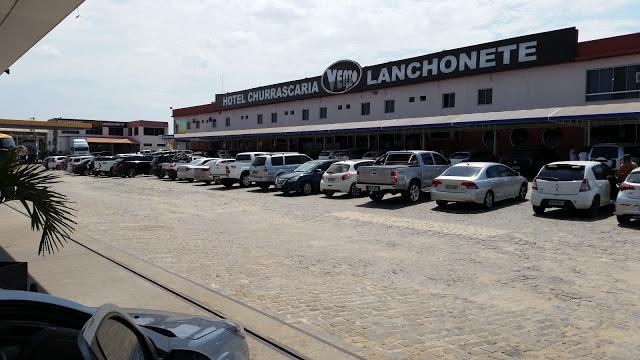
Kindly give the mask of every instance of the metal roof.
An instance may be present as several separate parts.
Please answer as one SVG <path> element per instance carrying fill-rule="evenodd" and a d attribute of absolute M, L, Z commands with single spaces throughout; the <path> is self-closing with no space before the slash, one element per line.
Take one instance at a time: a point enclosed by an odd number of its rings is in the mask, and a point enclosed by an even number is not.
<path fill-rule="evenodd" d="M 295 135 L 342 132 L 361 130 L 367 130 L 372 131 L 411 128 L 448 127 L 460 127 L 482 125 L 490 125 L 528 123 L 551 123 L 576 120 L 598 120 L 612 118 L 640 118 L 640 101 L 633 102 L 548 108 L 492 112 L 438 116 L 355 122 L 264 128 L 175 134 L 175 139 L 202 138 L 242 137 L 265 135 Z"/>

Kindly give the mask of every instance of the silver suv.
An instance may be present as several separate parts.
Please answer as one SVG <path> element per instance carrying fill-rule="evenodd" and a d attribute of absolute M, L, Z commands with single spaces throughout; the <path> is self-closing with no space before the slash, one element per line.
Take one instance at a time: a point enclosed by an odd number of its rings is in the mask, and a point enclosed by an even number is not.
<path fill-rule="evenodd" d="M 294 153 L 286 153 L 275 153 L 261 156 L 257 156 L 251 164 L 250 171 L 250 180 L 258 185 L 261 189 L 266 190 L 273 184 L 277 176 L 291 172 L 300 165 L 313 159 L 304 154 Z"/>

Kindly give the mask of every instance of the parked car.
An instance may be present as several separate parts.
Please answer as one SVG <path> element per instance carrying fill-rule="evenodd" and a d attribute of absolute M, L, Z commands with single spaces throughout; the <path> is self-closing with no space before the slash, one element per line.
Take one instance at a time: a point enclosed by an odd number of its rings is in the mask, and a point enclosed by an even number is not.
<path fill-rule="evenodd" d="M 249 359 L 249 352 L 244 329 L 239 324 L 226 320 L 219 320 L 206 317 L 144 309 L 123 309 L 109 303 L 94 309 L 62 298 L 34 292 L 3 290 L 0 294 L 0 325 L 3 329 L 1 359 L 8 359 L 151 359 L 203 359 Z"/>
<path fill-rule="evenodd" d="M 55 156 L 48 156 L 44 158 L 43 157 L 42 163 L 43 167 L 48 170 L 50 169 L 50 163 L 54 160 Z"/>
<path fill-rule="evenodd" d="M 125 154 L 118 154 L 114 156 L 104 156 L 97 159 L 94 163 L 94 175 L 113 176 L 117 175 L 114 166 L 119 159 L 129 157 L 136 157 L 140 154 L 132 153 L 127 153 Z"/>
<path fill-rule="evenodd" d="M 114 175 L 123 177 L 134 177 L 140 174 L 150 174 L 151 168 L 151 163 L 154 158 L 150 155 L 141 154 L 141 155 L 123 157 L 117 160 L 113 167 L 113 171 Z"/>
<path fill-rule="evenodd" d="M 616 177 L 612 170 L 605 164 L 593 161 L 565 161 L 550 163 L 542 168 L 534 179 L 532 185 L 531 203 L 535 214 L 542 214 L 548 208 L 559 208 L 588 210 L 591 217 L 596 217 L 601 207 L 611 204 L 616 196 Z"/>
<path fill-rule="evenodd" d="M 222 185 L 228 188 L 232 187 L 235 183 L 239 183 L 241 187 L 247 187 L 251 185 L 252 181 L 250 178 L 250 171 L 251 163 L 255 160 L 256 156 L 266 155 L 268 153 L 262 152 L 244 152 L 236 155 L 235 161 L 225 165 L 225 173 L 220 174 L 219 181 Z"/>
<path fill-rule="evenodd" d="M 94 159 L 94 156 L 90 155 L 86 155 L 82 156 L 78 156 L 68 157 L 67 160 L 66 167 L 66 171 L 70 173 L 75 173 L 75 167 L 81 163 L 83 161 L 89 159 L 89 160 Z"/>
<path fill-rule="evenodd" d="M 200 171 L 200 169 L 206 169 L 208 173 L 209 168 L 208 164 L 214 161 L 219 159 L 216 158 L 202 158 L 197 160 L 197 162 L 178 166 L 177 173 L 177 178 L 180 180 L 187 180 L 192 183 L 195 179 L 195 175 L 196 171 Z"/>
<path fill-rule="evenodd" d="M 335 157 L 335 151 L 337 150 L 324 150 L 322 151 L 321 151 L 318 157 L 319 160 L 323 160 L 334 159 Z"/>
<path fill-rule="evenodd" d="M 437 206 L 445 207 L 451 202 L 459 202 L 481 204 L 487 209 L 491 209 L 497 201 L 508 199 L 525 200 L 528 189 L 528 180 L 515 171 L 504 165 L 493 162 L 466 162 L 453 165 L 432 181 L 431 194 L 431 199 L 436 201 Z"/>
<path fill-rule="evenodd" d="M 514 170 L 520 172 L 522 175 L 530 178 L 537 173 L 538 170 L 546 164 L 558 160 L 554 151 L 544 146 L 530 145 L 524 145 L 515 149 L 514 152 L 502 155 L 499 162 L 510 167 Z"/>
<path fill-rule="evenodd" d="M 198 155 L 194 155 L 189 153 L 178 153 L 168 159 L 168 161 L 160 164 L 160 169 L 157 176 L 158 178 L 162 178 L 165 176 L 169 177 L 170 180 L 175 180 L 177 177 L 177 170 L 178 166 L 196 161 L 202 157 Z"/>
<path fill-rule="evenodd" d="M 286 195 L 292 192 L 304 195 L 309 195 L 320 190 L 320 183 L 323 175 L 330 165 L 338 161 L 335 158 L 330 160 L 311 160 L 299 166 L 291 172 L 278 176 L 275 181 L 275 187 Z"/>
<path fill-rule="evenodd" d="M 612 170 L 618 170 L 623 161 L 623 156 L 627 154 L 631 155 L 633 161 L 640 164 L 640 145 L 608 143 L 594 145 L 589 152 L 589 160 L 602 162 L 607 164 Z"/>
<path fill-rule="evenodd" d="M 414 203 L 420 200 L 422 192 L 429 192 L 432 181 L 450 166 L 449 161 L 440 154 L 432 151 L 390 151 L 383 157 L 377 160 L 374 166 L 361 166 L 358 170 L 357 185 L 360 190 L 369 192 L 369 197 L 374 201 L 381 201 L 386 193 L 396 194 L 400 193 L 405 200 Z"/>
<path fill-rule="evenodd" d="M 453 153 L 449 158 L 452 165 L 464 162 L 497 162 L 496 158 L 490 151 L 480 150 L 471 150 L 467 151 L 461 151 Z"/>
<path fill-rule="evenodd" d="M 86 176 L 92 174 L 93 170 L 93 166 L 95 159 L 96 158 L 88 158 L 82 160 L 78 163 L 73 165 L 73 174 L 84 175 Z"/>
<path fill-rule="evenodd" d="M 250 171 L 250 180 L 256 183 L 262 190 L 266 190 L 273 184 L 278 176 L 289 173 L 296 169 L 299 166 L 313 159 L 304 154 L 296 153 L 273 153 L 267 155 L 257 156 L 251 164 Z"/>
<path fill-rule="evenodd" d="M 328 197 L 332 196 L 338 192 L 348 193 L 353 197 L 358 197 L 362 193 L 356 184 L 357 176 L 357 171 L 360 166 L 370 166 L 374 164 L 374 160 L 348 160 L 334 163 L 329 167 L 322 177 L 320 184 L 320 191 Z"/>
<path fill-rule="evenodd" d="M 66 162 L 66 157 L 64 156 L 56 156 L 51 159 L 49 164 L 49 168 L 53 170 L 61 170 L 65 168 Z"/>
<path fill-rule="evenodd" d="M 640 167 L 631 172 L 620 186 L 616 201 L 616 208 L 615 212 L 619 223 L 623 225 L 629 224 L 632 218 L 640 218 Z"/>
<path fill-rule="evenodd" d="M 370 150 L 372 151 L 367 151 L 367 152 L 363 154 L 362 159 L 365 160 L 375 160 L 384 155 L 388 151 L 384 150 Z"/>
<path fill-rule="evenodd" d="M 217 155 L 218 158 L 225 159 L 235 159 L 236 155 L 240 152 L 239 151 L 231 150 L 218 150 Z"/>
<path fill-rule="evenodd" d="M 210 175 L 200 175 L 205 179 L 203 180 L 206 184 L 210 184 L 211 182 L 218 183 L 220 179 L 221 175 L 226 174 L 226 165 L 235 161 L 235 159 L 220 159 L 210 164 L 208 173 Z M 196 180 L 198 180 L 198 174 L 201 172 L 196 172 Z"/>

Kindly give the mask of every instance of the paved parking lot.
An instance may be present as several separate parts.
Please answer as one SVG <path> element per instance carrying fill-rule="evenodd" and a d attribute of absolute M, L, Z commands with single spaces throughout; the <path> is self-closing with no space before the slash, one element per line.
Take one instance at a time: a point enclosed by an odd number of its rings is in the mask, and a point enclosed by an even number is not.
<path fill-rule="evenodd" d="M 488 212 L 464 205 L 441 211 L 430 200 L 409 207 L 396 197 L 374 204 L 367 198 L 284 197 L 275 192 L 175 182 L 145 176 L 131 179 L 65 176 L 57 188 L 68 195 L 77 207 L 79 229 L 137 256 L 260 309 L 327 340 L 338 343 L 367 358 L 505 358 L 509 357 L 554 358 L 640 358 L 640 226 L 620 228 L 612 214 L 604 214 L 595 220 L 581 218 L 564 211 L 550 211 L 543 217 L 533 216 L 529 203 L 507 202 Z"/>

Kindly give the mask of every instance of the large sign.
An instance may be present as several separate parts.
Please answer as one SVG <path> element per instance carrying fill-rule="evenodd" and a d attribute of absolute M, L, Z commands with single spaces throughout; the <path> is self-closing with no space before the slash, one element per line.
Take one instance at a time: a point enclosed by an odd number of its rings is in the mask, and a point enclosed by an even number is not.
<path fill-rule="evenodd" d="M 570 62 L 575 60 L 578 33 L 575 27 L 562 29 L 460 48 L 361 68 L 357 62 L 349 60 L 341 60 L 330 65 L 321 76 L 272 85 L 230 93 L 216 95 L 216 106 L 222 110 L 312 98 L 350 92 L 375 90 L 377 89 L 452 78 Z"/>

